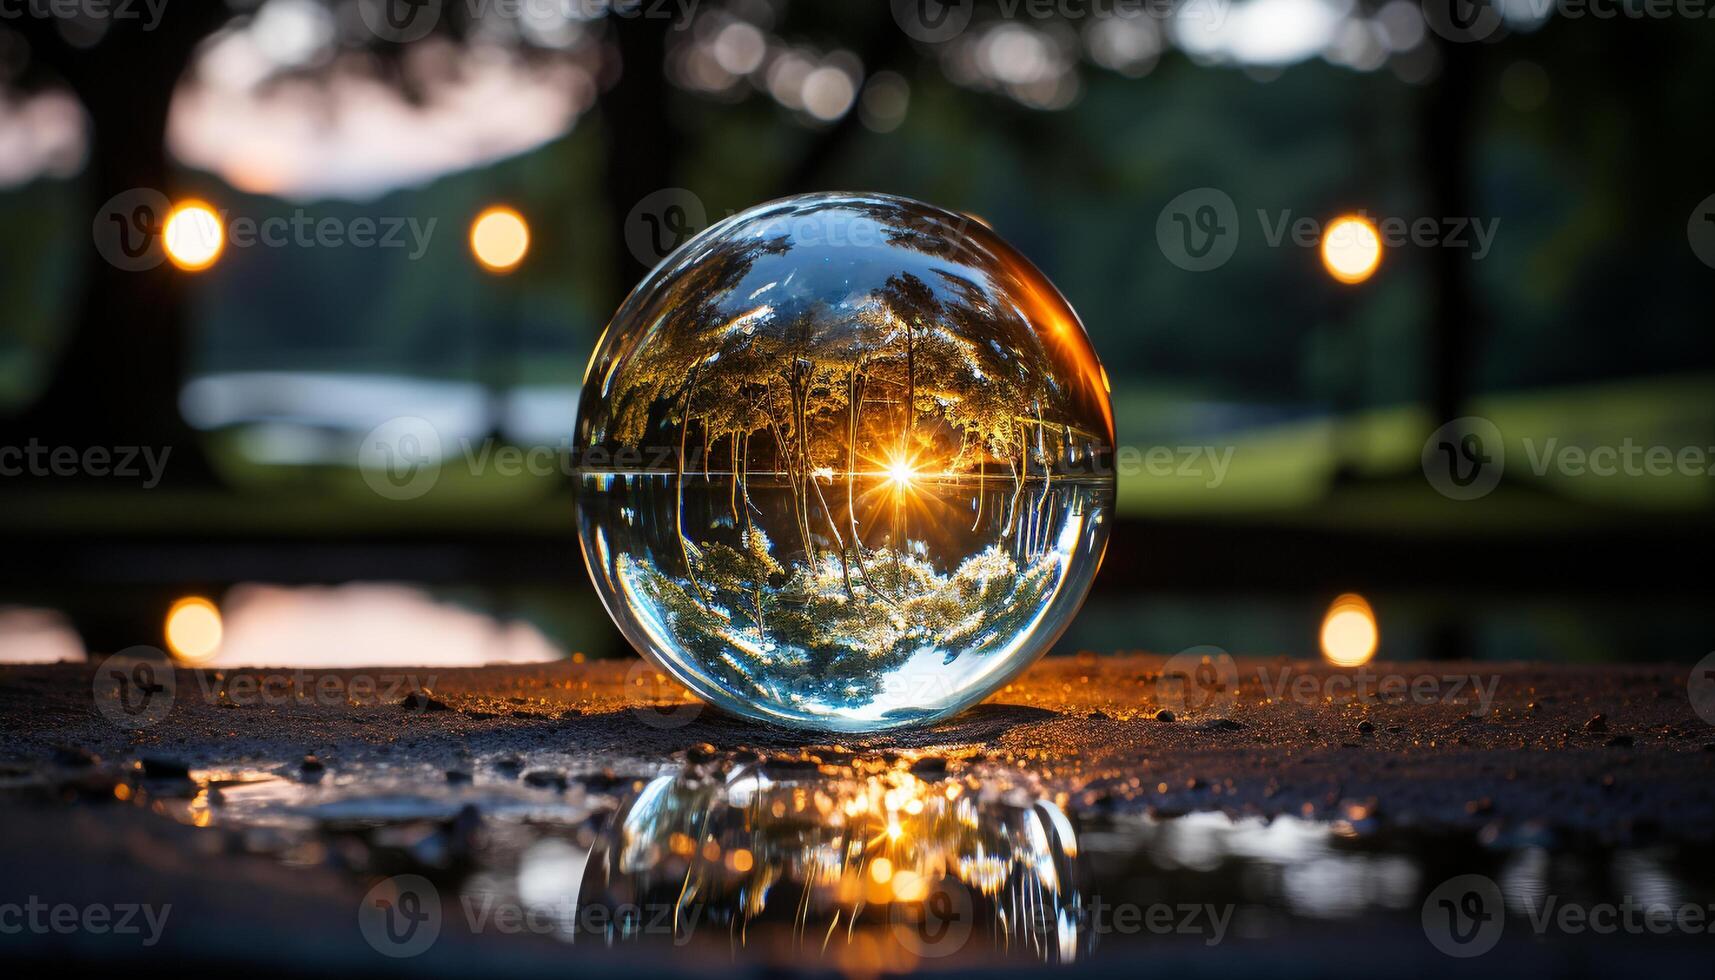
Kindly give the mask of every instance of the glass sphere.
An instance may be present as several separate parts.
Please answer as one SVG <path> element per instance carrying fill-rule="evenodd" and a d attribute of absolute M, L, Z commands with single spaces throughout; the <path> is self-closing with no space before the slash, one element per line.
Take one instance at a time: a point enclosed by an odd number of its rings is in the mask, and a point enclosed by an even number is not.
<path fill-rule="evenodd" d="M 579 535 L 596 590 L 621 631 L 641 653 L 704 700 L 737 714 L 789 726 L 850 732 L 875 730 L 945 718 L 994 692 L 1041 655 L 1065 629 L 1087 592 L 1105 547 L 1113 501 L 1113 418 L 1106 376 L 1074 311 L 1040 272 L 978 220 L 899 197 L 818 193 L 784 199 L 727 218 L 684 244 L 636 286 L 600 339 L 583 381 L 576 434 Z"/>

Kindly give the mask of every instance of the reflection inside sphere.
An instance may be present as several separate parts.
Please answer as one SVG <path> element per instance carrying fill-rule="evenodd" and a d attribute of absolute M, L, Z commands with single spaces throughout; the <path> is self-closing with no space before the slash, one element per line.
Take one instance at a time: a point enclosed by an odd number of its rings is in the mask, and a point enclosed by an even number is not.
<path fill-rule="evenodd" d="M 583 385 L 577 429 L 580 529 L 585 555 L 604 602 L 627 638 L 701 697 L 731 711 L 786 724 L 842 730 L 874 729 L 944 717 L 986 696 L 1042 653 L 1068 622 L 1089 587 L 1106 540 L 1112 497 L 1112 413 L 1103 372 L 1073 311 L 1040 273 L 981 223 L 901 198 L 818 194 L 779 201 L 730 218 L 684 245 L 633 291 L 600 341 Z"/>

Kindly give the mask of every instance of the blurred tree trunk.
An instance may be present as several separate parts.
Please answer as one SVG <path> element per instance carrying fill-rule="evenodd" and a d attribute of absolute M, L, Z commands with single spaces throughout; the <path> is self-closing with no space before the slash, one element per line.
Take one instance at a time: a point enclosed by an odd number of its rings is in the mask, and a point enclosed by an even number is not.
<path fill-rule="evenodd" d="M 604 195 L 610 209 L 612 289 L 610 308 L 616 309 L 627 293 L 651 269 L 636 258 L 627 246 L 626 223 L 634 207 L 648 194 L 672 186 L 681 137 L 669 118 L 669 88 L 665 73 L 666 40 L 674 21 L 653 17 L 610 17 L 619 57 L 618 76 L 598 100 L 605 140 Z"/>
<path fill-rule="evenodd" d="M 53 362 L 45 389 L 31 405 L 4 426 L 13 438 L 51 445 L 173 447 L 164 480 L 176 485 L 209 483 L 215 479 L 194 431 L 185 423 L 177 404 L 186 373 L 187 315 L 185 275 L 166 264 L 142 272 L 118 269 L 97 250 L 92 237 L 81 253 L 82 276 L 68 336 Z M 80 218 L 93 228 L 107 202 L 124 192 L 147 188 L 174 197 L 165 144 L 167 115 L 175 87 L 197 45 L 230 15 L 224 4 L 210 2 L 165 7 L 157 29 L 145 32 L 133 21 L 114 21 L 96 46 L 85 51 L 65 44 L 54 21 L 26 18 L 14 22 L 25 34 L 39 63 L 68 84 L 83 104 L 90 121 L 89 163 L 82 181 L 86 205 Z"/>
<path fill-rule="evenodd" d="M 1444 60 L 1443 75 L 1428 86 L 1422 134 L 1430 214 L 1441 221 L 1451 217 L 1475 218 L 1471 186 L 1476 80 L 1485 46 L 1483 42 L 1442 44 Z M 1471 254 L 1464 249 L 1443 247 L 1430 249 L 1432 294 L 1430 306 L 1431 426 L 1439 426 L 1465 414 L 1475 372 L 1476 342 L 1482 333 L 1481 316 L 1473 294 Z M 1472 640 L 1469 624 L 1455 618 L 1444 618 L 1432 624 L 1428 635 L 1429 659 L 1452 660 L 1471 656 Z"/>
<path fill-rule="evenodd" d="M 1427 87 L 1422 132 L 1430 214 L 1440 220 L 1475 217 L 1471 179 L 1475 105 L 1474 94 L 1484 43 L 1451 43 L 1440 45 L 1444 63 L 1441 77 Z M 1457 248 L 1430 248 L 1432 290 L 1429 345 L 1431 408 L 1436 427 L 1464 413 L 1476 368 L 1477 340 L 1482 336 L 1481 315 L 1474 298 L 1471 253 Z"/>

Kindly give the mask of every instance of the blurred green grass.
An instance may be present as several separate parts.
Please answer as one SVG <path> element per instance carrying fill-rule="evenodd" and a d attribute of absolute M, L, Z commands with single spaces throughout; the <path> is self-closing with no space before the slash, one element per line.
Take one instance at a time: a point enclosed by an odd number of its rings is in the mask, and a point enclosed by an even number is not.
<path fill-rule="evenodd" d="M 1123 390 L 1115 399 L 1120 446 L 1141 454 L 1156 446 L 1175 450 L 1171 473 L 1121 473 L 1117 509 L 1121 517 L 1200 520 L 1239 519 L 1305 526 L 1431 532 L 1443 528 L 1524 532 L 1649 519 L 1706 518 L 1715 508 L 1715 478 L 1703 475 L 1597 477 L 1533 472 L 1530 449 L 1539 455 L 1547 439 L 1585 447 L 1622 444 L 1715 447 L 1715 374 L 1687 375 L 1494 395 L 1475 400 L 1470 413 L 1493 420 L 1506 441 L 1506 481 L 1480 502 L 1455 502 L 1438 495 L 1422 477 L 1418 459 L 1431 426 L 1427 413 L 1412 406 L 1369 410 L 1342 419 L 1310 418 L 1205 437 L 1173 437 L 1171 420 L 1185 417 L 1185 399 Z M 389 499 L 371 488 L 355 465 L 270 466 L 252 461 L 239 449 L 242 429 L 210 434 L 208 450 L 229 489 L 136 491 L 135 484 L 28 480 L 6 500 L 13 526 L 40 532 L 331 535 L 477 532 L 567 534 L 575 527 L 569 480 L 555 472 L 502 473 L 492 464 L 477 473 L 457 446 L 430 491 L 414 500 Z M 1184 446 L 1231 456 L 1218 481 L 1205 454 L 1192 474 L 1177 473 Z"/>
<path fill-rule="evenodd" d="M 1412 405 L 1377 409 L 1338 419 L 1323 417 L 1257 428 L 1204 442 L 1222 454 L 1231 449 L 1230 465 L 1216 486 L 1205 455 L 1199 474 L 1121 476 L 1117 510 L 1126 516 L 1242 514 L 1370 526 L 1438 524 L 1457 516 L 1462 523 L 1477 517 L 1501 526 L 1520 521 L 1533 525 L 1590 519 L 1596 511 L 1680 513 L 1708 510 L 1715 501 L 1715 480 L 1707 475 L 1571 476 L 1551 469 L 1539 477 L 1531 464 L 1553 438 L 1558 446 L 1619 446 L 1626 440 L 1646 446 L 1715 448 L 1715 375 L 1691 374 L 1667 378 L 1596 384 L 1490 396 L 1475 400 L 1469 413 L 1492 420 L 1504 437 L 1507 481 L 1479 507 L 1453 507 L 1422 480 L 1419 460 L 1425 440 L 1434 427 L 1427 412 Z M 1159 401 L 1122 393 L 1115 401 L 1120 445 L 1140 448 L 1186 444 L 1158 441 L 1143 446 L 1127 436 L 1173 408 Z M 1341 462 L 1362 480 L 1350 486 L 1334 485 Z"/>

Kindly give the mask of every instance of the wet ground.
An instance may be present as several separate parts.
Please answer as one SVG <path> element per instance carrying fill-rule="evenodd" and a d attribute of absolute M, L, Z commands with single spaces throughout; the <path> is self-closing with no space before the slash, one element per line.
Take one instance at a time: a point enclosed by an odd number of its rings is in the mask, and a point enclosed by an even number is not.
<path fill-rule="evenodd" d="M 149 661 L 0 669 L 0 857 L 6 869 L 0 941 L 11 959 L 304 973 L 335 969 L 409 973 L 731 973 L 794 965 L 866 976 L 910 970 L 1077 969 L 1134 974 L 1140 961 L 1179 972 L 1319 974 L 1383 963 L 1391 973 L 1678 970 L 1708 961 L 1715 918 L 1715 731 L 1706 676 L 1678 667 L 1420 663 L 1356 667 L 1227 658 L 1220 654 L 1052 658 L 976 710 L 939 727 L 832 741 L 727 718 L 692 702 L 635 661 L 456 670 L 174 671 Z"/>

